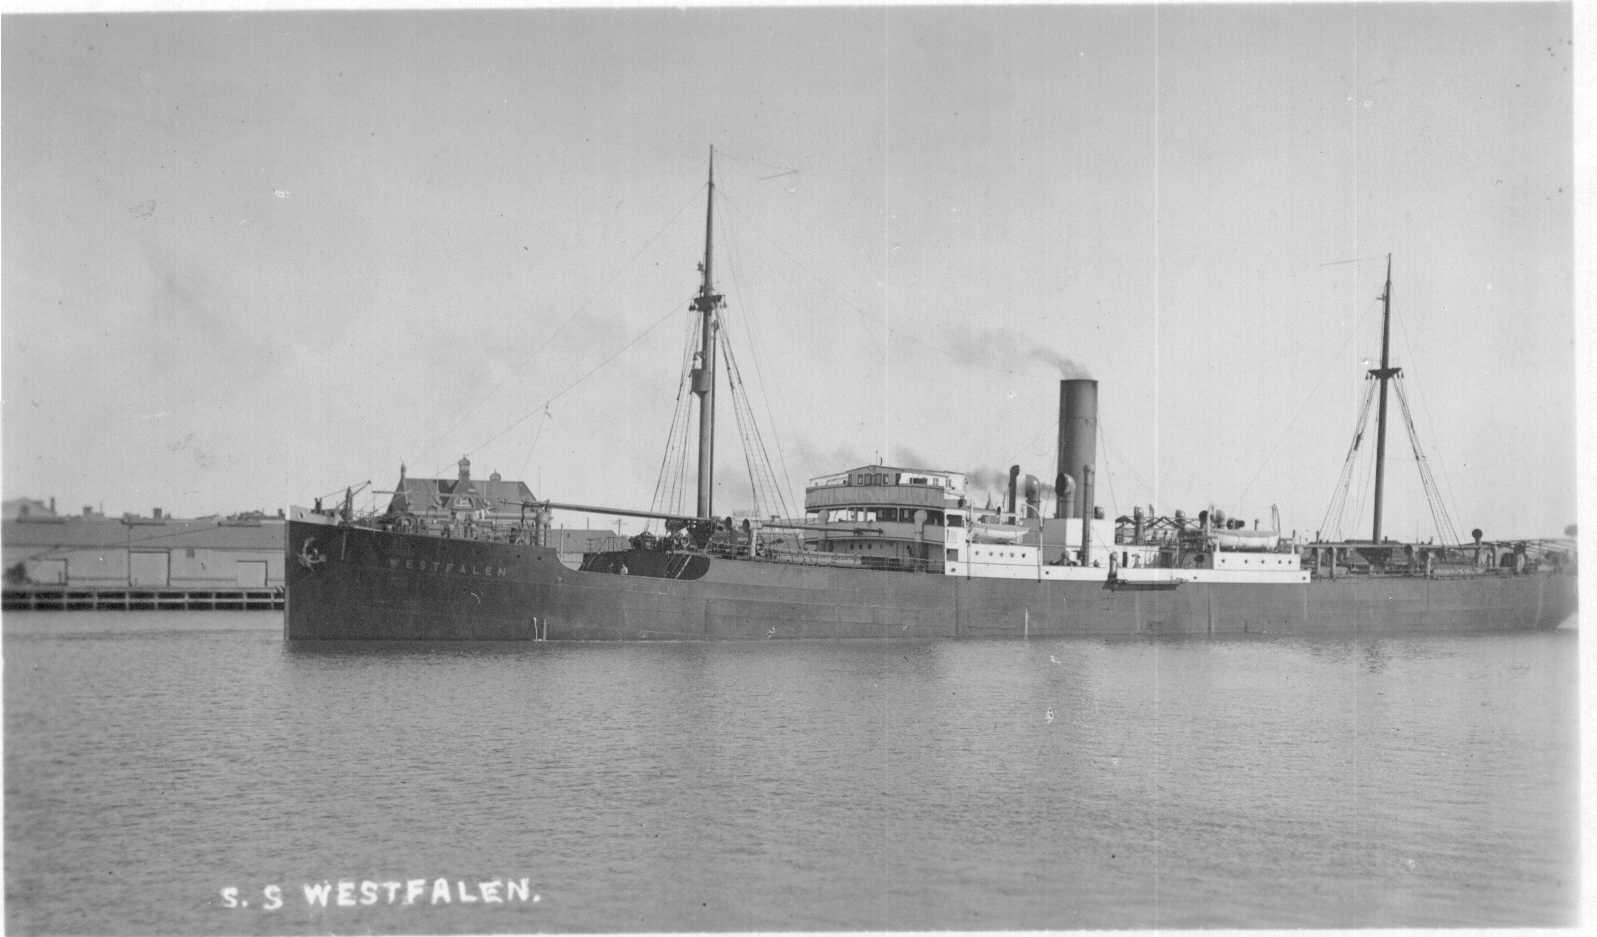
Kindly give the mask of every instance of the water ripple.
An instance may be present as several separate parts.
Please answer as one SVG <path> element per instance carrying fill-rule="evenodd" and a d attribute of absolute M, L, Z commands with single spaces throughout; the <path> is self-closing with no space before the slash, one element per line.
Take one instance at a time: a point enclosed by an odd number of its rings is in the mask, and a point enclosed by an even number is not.
<path fill-rule="evenodd" d="M 1408 641 L 1072 641 L 1018 642 L 284 647 L 275 615 L 6 615 L 5 646 L 6 926 L 15 933 L 240 933 L 1232 927 L 1557 926 L 1573 922 L 1576 884 L 1574 633 Z M 304 884 L 439 878 L 475 880 L 528 876 L 539 903 L 308 907 Z M 225 909 L 221 888 L 256 897 L 270 883 L 285 887 L 283 908 Z"/>

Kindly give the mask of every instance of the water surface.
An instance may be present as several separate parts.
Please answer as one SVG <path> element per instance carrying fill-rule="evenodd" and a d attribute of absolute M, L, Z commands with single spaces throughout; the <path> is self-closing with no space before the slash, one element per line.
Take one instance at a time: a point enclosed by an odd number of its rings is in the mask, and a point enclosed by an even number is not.
<path fill-rule="evenodd" d="M 1575 632 L 1378 640 L 1072 640 L 914 643 L 812 642 L 285 647 L 276 613 L 13 613 L 4 616 L 6 920 L 9 933 L 237 933 L 1293 927 L 1570 925 L 1576 919 L 1578 818 Z M 534 899 L 486 902 L 480 882 L 525 880 Z M 304 889 L 328 883 L 328 907 L 307 903 Z M 425 898 L 404 904 L 408 881 L 424 882 Z M 379 900 L 360 905 L 361 882 L 374 882 Z M 271 885 L 282 890 L 282 907 L 264 910 Z M 451 901 L 430 901 L 440 877 Z M 354 906 L 336 903 L 342 879 Z M 389 905 L 382 882 L 401 888 Z"/>

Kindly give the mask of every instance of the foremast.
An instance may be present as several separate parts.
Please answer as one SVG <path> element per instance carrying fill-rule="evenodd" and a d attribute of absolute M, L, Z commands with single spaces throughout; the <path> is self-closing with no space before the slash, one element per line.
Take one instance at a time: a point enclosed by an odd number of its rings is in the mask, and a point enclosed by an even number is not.
<path fill-rule="evenodd" d="M 710 149 L 706 213 L 704 258 L 699 267 L 702 277 L 700 290 L 690 307 L 702 316 L 700 349 L 695 355 L 695 366 L 692 372 L 692 390 L 700 399 L 696 515 L 701 518 L 712 517 L 712 499 L 715 420 L 715 391 L 717 311 L 723 303 L 723 296 L 714 291 L 712 278 L 713 242 L 714 152 L 713 145 Z"/>
<path fill-rule="evenodd" d="M 1379 544 L 1382 540 L 1382 524 L 1387 417 L 1388 407 L 1388 384 L 1391 379 L 1401 374 L 1401 368 L 1390 367 L 1390 321 L 1392 285 L 1391 280 L 1391 254 L 1388 252 L 1386 278 L 1382 297 L 1383 307 L 1383 327 L 1381 360 L 1380 367 L 1368 371 L 1369 375 L 1380 381 L 1379 391 L 1372 541 Z"/>

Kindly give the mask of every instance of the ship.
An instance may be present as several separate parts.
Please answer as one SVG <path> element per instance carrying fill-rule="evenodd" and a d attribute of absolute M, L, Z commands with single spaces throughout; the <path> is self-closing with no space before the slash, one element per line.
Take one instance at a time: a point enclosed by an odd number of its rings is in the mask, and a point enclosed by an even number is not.
<path fill-rule="evenodd" d="M 808 479 L 803 517 L 716 517 L 712 500 L 719 326 L 724 300 L 712 281 L 715 185 L 712 148 L 699 286 L 690 306 L 701 342 L 683 379 L 697 401 L 697 491 L 692 513 L 568 503 L 536 497 L 523 483 L 474 479 L 464 457 L 455 479 L 401 479 L 386 510 L 358 517 L 349 495 L 336 507 L 290 508 L 285 539 L 284 637 L 288 641 L 583 641 L 839 639 L 902 640 L 1109 636 L 1368 636 L 1552 629 L 1569 619 L 1576 609 L 1577 556 L 1568 541 L 1459 541 L 1402 544 L 1383 537 L 1381 522 L 1389 386 L 1402 372 L 1390 363 L 1391 265 L 1388 256 L 1381 367 L 1370 369 L 1362 421 L 1379 392 L 1373 531 L 1369 540 L 1325 540 L 1284 535 L 1277 517 L 1264 530 L 1214 508 L 1165 516 L 1139 509 L 1109 520 L 1094 500 L 1098 381 L 1061 379 L 1052 511 L 1044 511 L 1045 483 L 1013 466 L 1001 504 L 979 507 L 968 472 L 875 463 Z M 553 518 L 562 511 L 644 519 L 650 526 L 637 535 L 571 546 L 559 542 Z M 1366 436 L 1360 425 L 1348 458 Z"/>

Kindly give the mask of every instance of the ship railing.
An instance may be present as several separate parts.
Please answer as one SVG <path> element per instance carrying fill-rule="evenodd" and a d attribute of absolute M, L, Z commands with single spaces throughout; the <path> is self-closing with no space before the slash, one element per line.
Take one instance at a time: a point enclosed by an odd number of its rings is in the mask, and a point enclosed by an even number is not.
<path fill-rule="evenodd" d="M 848 485 L 850 474 L 845 472 L 815 477 L 808 480 L 807 487 L 812 488 L 839 487 Z"/>
<path fill-rule="evenodd" d="M 1334 562 L 1327 552 L 1316 563 L 1311 552 L 1304 551 L 1304 569 L 1316 578 L 1336 578 L 1344 576 L 1372 576 L 1453 579 L 1509 576 L 1558 571 L 1572 567 L 1574 561 L 1564 556 L 1542 556 L 1511 550 L 1491 550 L 1492 544 L 1484 544 L 1478 556 L 1473 544 L 1447 548 L 1427 546 L 1422 554 L 1411 557 L 1394 551 L 1383 559 L 1374 559 L 1357 551 L 1357 543 L 1348 545 L 1345 554 L 1339 546 Z"/>
<path fill-rule="evenodd" d="M 378 514 L 354 518 L 350 525 L 389 532 L 446 539 L 507 543 L 531 543 L 535 535 L 534 525 L 509 522 L 475 521 L 469 525 L 413 515 L 395 518 Z"/>
<path fill-rule="evenodd" d="M 809 551 L 777 550 L 765 549 L 755 556 L 754 560 L 792 565 L 866 569 L 885 571 L 924 572 L 930 567 L 928 561 L 916 558 L 872 556 Z"/>

